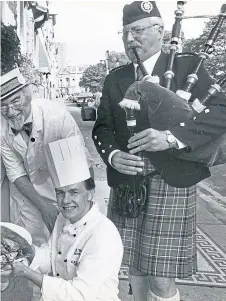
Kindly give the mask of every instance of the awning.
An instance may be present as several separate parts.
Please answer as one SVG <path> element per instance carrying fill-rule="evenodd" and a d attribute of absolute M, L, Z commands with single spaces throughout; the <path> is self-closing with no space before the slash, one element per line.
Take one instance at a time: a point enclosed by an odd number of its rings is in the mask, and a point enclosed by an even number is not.
<path fill-rule="evenodd" d="M 48 20 L 49 15 L 49 11 L 47 5 L 46 6 L 42 5 L 46 3 L 44 2 L 46 1 L 33 1 L 30 3 L 34 18 L 35 26 L 36 31 L 37 29 L 42 27 L 44 23 Z M 39 3 L 43 3 L 42 4 L 41 6 Z"/>

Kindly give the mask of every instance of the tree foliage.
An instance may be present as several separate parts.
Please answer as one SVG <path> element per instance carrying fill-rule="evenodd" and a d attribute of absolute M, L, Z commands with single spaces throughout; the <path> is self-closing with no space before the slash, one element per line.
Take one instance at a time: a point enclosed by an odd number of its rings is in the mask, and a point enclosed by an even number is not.
<path fill-rule="evenodd" d="M 18 65 L 21 72 L 26 79 L 29 79 L 30 82 L 35 85 L 38 86 L 42 85 L 43 81 L 43 76 L 41 72 L 35 67 L 29 55 L 22 55 Z"/>
<path fill-rule="evenodd" d="M 20 41 L 17 35 L 16 28 L 15 26 L 9 25 L 8 26 L 1 22 L 1 74 L 3 75 L 17 67 L 19 68 L 24 77 L 34 84 L 38 86 L 42 84 L 42 74 L 34 65 L 31 58 L 28 54 L 24 55 L 21 52 Z"/>
<path fill-rule="evenodd" d="M 17 66 L 19 61 L 20 61 L 21 57 L 20 41 L 17 35 L 16 28 L 16 27 L 11 25 L 7 26 L 2 22 L 1 23 L 1 74 L 4 74 L 8 72 Z"/>
<path fill-rule="evenodd" d="M 206 60 L 204 64 L 206 68 L 213 77 L 217 79 L 225 73 L 226 67 L 226 22 L 224 22 L 219 35 L 214 45 L 214 51 L 210 54 L 208 59 Z M 183 35 L 183 52 L 189 52 L 198 53 L 204 50 L 204 46 L 212 29 L 216 23 L 217 18 L 213 18 L 206 22 L 203 33 L 197 38 L 187 39 Z M 164 52 L 169 52 L 170 47 L 171 31 L 165 31 L 163 42 L 164 43 L 163 48 Z"/>
<path fill-rule="evenodd" d="M 209 57 L 205 63 L 205 65 L 207 69 L 214 78 L 218 78 L 218 77 L 222 76 L 223 73 L 225 73 L 226 67 L 226 22 L 224 22 L 217 39 L 214 45 L 212 54 L 209 55 Z M 194 39 L 189 39 L 184 41 L 184 51 L 186 51 L 198 53 L 204 49 L 204 46 L 212 29 L 216 23 L 217 19 L 218 18 L 213 18 L 206 22 L 204 30 L 202 34 L 198 38 Z"/>
<path fill-rule="evenodd" d="M 105 62 L 101 62 L 95 65 L 90 65 L 84 72 L 79 84 L 82 87 L 87 88 L 93 93 L 97 92 L 102 90 L 104 81 L 107 73 Z M 127 57 L 124 53 L 118 53 L 113 51 L 109 53 L 109 58 L 108 62 L 109 66 L 109 70 L 111 70 L 116 67 L 123 65 L 129 62 L 129 61 Z"/>

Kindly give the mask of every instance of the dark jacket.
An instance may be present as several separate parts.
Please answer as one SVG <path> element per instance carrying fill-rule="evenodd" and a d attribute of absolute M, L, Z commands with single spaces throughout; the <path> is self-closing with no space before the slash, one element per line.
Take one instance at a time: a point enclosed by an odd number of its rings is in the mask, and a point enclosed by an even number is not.
<path fill-rule="evenodd" d="M 185 161 L 178 158 L 180 152 L 193 150 L 226 132 L 226 97 L 219 93 L 216 97 L 212 99 L 209 107 L 211 111 L 207 114 L 202 114 L 195 120 L 188 120 L 185 127 L 178 126 L 169 129 L 178 139 L 188 145 L 187 149 L 178 151 L 174 150 L 170 150 L 155 152 L 145 152 L 158 172 L 166 182 L 175 187 L 189 187 L 210 176 L 210 172 L 208 168 L 202 164 L 194 162 Z M 109 154 L 114 150 L 118 149 L 128 153 L 127 147 L 129 136 L 126 124 L 126 119 L 124 110 L 120 108 L 118 104 L 122 99 L 127 89 L 135 80 L 135 73 L 133 64 L 129 64 L 112 70 L 105 80 L 101 101 L 98 111 L 98 116 L 93 129 L 93 138 L 96 148 L 103 160 L 107 165 L 107 173 L 108 183 L 110 187 L 123 183 L 128 184 L 132 182 L 132 177 L 118 172 L 108 163 Z M 198 56 L 191 54 L 181 54 L 176 56 L 174 67 L 175 76 L 172 83 L 171 90 L 175 92 L 177 89 L 182 89 L 186 81 L 187 75 L 191 73 Z M 205 69 L 201 68 L 199 75 L 199 80 L 193 90 L 191 101 L 204 95 L 213 81 Z M 164 73 L 167 69 L 168 55 L 162 52 L 156 63 L 152 74 L 160 77 L 160 85 L 164 86 Z M 142 119 L 137 116 L 137 132 L 147 128 Z"/>

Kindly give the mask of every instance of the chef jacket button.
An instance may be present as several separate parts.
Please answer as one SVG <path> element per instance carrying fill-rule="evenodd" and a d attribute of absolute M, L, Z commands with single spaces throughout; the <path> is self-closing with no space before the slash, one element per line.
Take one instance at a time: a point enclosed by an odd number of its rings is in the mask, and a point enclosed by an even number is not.
<path fill-rule="evenodd" d="M 73 237 L 76 237 L 76 234 L 73 234 Z"/>
<path fill-rule="evenodd" d="M 60 251 L 57 253 L 60 255 L 63 253 Z"/>
<path fill-rule="evenodd" d="M 64 259 L 64 262 L 67 262 L 67 259 Z"/>
<path fill-rule="evenodd" d="M 57 273 L 56 276 L 59 276 L 59 273 Z"/>
<path fill-rule="evenodd" d="M 98 142 L 98 145 L 101 145 L 101 142 Z"/>
<path fill-rule="evenodd" d="M 102 150 L 102 153 L 105 153 L 105 150 Z"/>
<path fill-rule="evenodd" d="M 97 139 L 97 136 L 94 136 L 94 139 Z"/>
<path fill-rule="evenodd" d="M 112 145 L 109 145 L 109 148 L 112 148 Z"/>

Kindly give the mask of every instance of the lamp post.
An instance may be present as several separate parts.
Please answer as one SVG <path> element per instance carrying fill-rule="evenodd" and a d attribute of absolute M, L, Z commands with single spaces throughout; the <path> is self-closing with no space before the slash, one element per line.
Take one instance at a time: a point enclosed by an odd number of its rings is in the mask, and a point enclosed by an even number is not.
<path fill-rule="evenodd" d="M 60 79 L 60 93 L 62 99 L 62 79 Z"/>
<path fill-rule="evenodd" d="M 110 70 L 109 67 L 109 51 L 107 50 L 105 54 L 106 58 L 105 60 L 106 70 L 106 71 L 108 75 Z"/>

